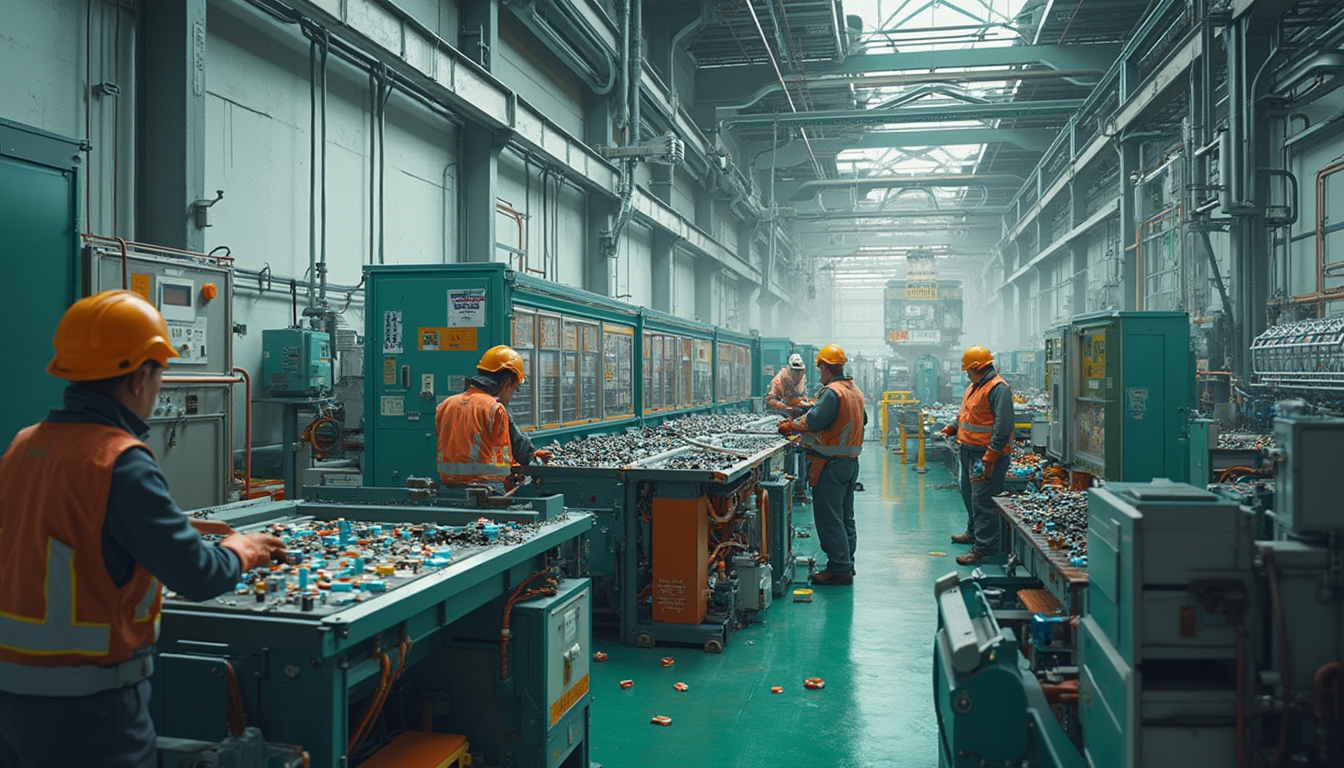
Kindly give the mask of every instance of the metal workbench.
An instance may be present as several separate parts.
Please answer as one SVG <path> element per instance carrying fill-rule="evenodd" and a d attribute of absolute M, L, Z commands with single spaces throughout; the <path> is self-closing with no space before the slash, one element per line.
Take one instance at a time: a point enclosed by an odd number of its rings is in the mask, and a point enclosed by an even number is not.
<path fill-rule="evenodd" d="M 261 727 L 268 740 L 297 744 L 310 751 L 314 765 L 346 765 L 349 734 L 380 674 L 379 649 L 395 657 L 398 642 L 408 639 L 414 644 L 405 662 L 414 678 L 415 666 L 451 644 L 453 623 L 509 593 L 528 577 L 575 548 L 593 524 L 592 515 L 570 512 L 543 521 L 523 512 L 285 501 L 244 503 L 216 508 L 195 516 L 226 522 L 237 530 L 260 530 L 274 523 L 305 519 L 465 526 L 484 518 L 501 521 L 521 517 L 531 526 L 517 543 L 464 548 L 464 556 L 439 569 L 425 572 L 369 599 L 327 611 L 303 612 L 282 602 L 254 604 L 249 594 L 238 600 L 231 595 L 199 603 L 170 598 L 164 603 L 152 709 L 160 735 L 218 742 L 225 734 L 228 666 L 236 673 L 249 724 Z M 587 734 L 587 694 L 553 728 L 579 727 Z M 450 656 L 440 656 L 425 668 L 453 663 Z"/>
<path fill-rule="evenodd" d="M 1088 582 L 1089 578 L 1086 567 L 1075 567 L 1068 562 L 1066 550 L 1051 550 L 1043 534 L 1034 532 L 1016 511 L 1017 500 L 1011 497 L 994 497 L 994 501 L 1000 512 L 1002 520 L 1002 539 L 1005 551 L 1016 556 L 1024 568 L 1058 599 L 1067 615 L 1080 616 L 1085 614 Z"/>

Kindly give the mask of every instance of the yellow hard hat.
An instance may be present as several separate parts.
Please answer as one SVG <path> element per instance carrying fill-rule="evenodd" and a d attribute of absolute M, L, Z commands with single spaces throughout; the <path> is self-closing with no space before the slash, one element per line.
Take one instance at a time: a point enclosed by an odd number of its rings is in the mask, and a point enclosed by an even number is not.
<path fill-rule="evenodd" d="M 992 363 L 994 358 L 988 349 L 979 345 L 973 345 L 966 350 L 962 357 L 962 370 L 965 371 L 981 368 Z"/>
<path fill-rule="evenodd" d="M 844 365 L 847 361 L 847 357 L 843 349 L 835 344 L 828 344 L 819 349 L 816 358 L 816 364 L 825 363 L 829 365 Z"/>
<path fill-rule="evenodd" d="M 90 381 L 113 378 L 134 372 L 147 360 L 155 360 L 161 367 L 178 354 L 169 341 L 169 333 L 163 317 L 155 307 L 136 293 L 123 290 L 110 290 L 81 299 L 67 310 L 58 324 L 53 340 L 55 355 L 46 369 L 51 375 L 71 381 Z"/>
<path fill-rule="evenodd" d="M 507 369 L 515 374 L 520 385 L 525 382 L 524 367 L 522 358 L 514 349 L 506 345 L 500 345 L 491 348 L 485 352 L 477 366 L 478 369 L 494 373 Z"/>

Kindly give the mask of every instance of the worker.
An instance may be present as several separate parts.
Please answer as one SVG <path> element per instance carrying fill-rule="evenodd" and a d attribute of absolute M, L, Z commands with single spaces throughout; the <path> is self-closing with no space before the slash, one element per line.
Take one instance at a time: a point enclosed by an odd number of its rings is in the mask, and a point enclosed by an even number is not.
<path fill-rule="evenodd" d="M 1011 457 L 1015 417 L 1012 392 L 1007 382 L 995 372 L 992 354 L 983 346 L 976 345 L 968 348 L 962 356 L 962 368 L 969 380 L 957 420 L 945 426 L 940 433 L 959 444 L 960 488 L 968 517 L 965 532 L 951 536 L 953 543 L 973 545 L 969 552 L 956 558 L 960 565 L 973 565 L 998 552 L 1000 539 L 998 517 L 992 498 L 1002 492 Z"/>
<path fill-rule="evenodd" d="M 816 361 L 823 386 L 816 403 L 804 417 L 780 421 L 778 432 L 783 435 L 799 434 L 809 461 L 809 480 L 813 494 L 814 521 L 820 545 L 827 558 L 827 567 L 813 577 L 813 583 L 821 585 L 851 585 L 855 573 L 854 564 L 857 542 L 854 515 L 854 497 L 858 468 L 858 458 L 862 450 L 866 420 L 863 394 L 843 368 L 847 360 L 843 348 L 829 343 L 818 351 Z"/>
<path fill-rule="evenodd" d="M 766 404 L 769 409 L 785 413 L 792 418 L 803 414 L 811 404 L 806 397 L 805 364 L 800 354 L 795 353 L 790 355 L 787 366 L 783 367 L 772 379 L 766 398 Z"/>
<path fill-rule="evenodd" d="M 435 424 L 438 437 L 438 467 L 441 480 L 444 484 L 459 485 L 496 482 L 503 484 L 518 466 L 528 466 L 535 460 L 548 463 L 553 455 L 547 449 L 535 450 L 530 441 L 510 419 L 506 407 L 525 380 L 523 360 L 510 346 L 500 345 L 487 350 L 477 365 L 477 375 L 468 379 L 465 391 L 444 400 L 436 409 Z"/>
<path fill-rule="evenodd" d="M 121 766 L 151 768 L 157 765 L 156 734 L 148 710 L 153 644 L 157 636 L 161 606 L 160 582 L 187 600 L 206 600 L 233 589 L 245 572 L 284 557 L 284 543 L 272 535 L 231 533 L 217 544 L 207 544 L 175 503 L 155 457 L 141 439 L 157 399 L 168 359 L 176 357 L 164 319 L 150 303 L 130 291 L 106 291 L 74 303 L 58 323 L 48 373 L 71 382 L 63 392 L 64 407 L 17 434 L 0 461 L 0 766 Z"/>

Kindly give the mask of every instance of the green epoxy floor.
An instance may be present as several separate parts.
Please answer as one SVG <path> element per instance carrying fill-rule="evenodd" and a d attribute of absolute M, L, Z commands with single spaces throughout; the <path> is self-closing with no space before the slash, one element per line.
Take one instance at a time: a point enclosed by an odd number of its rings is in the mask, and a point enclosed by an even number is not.
<path fill-rule="evenodd" d="M 965 513 L 958 491 L 933 486 L 950 484 L 954 478 L 939 464 L 921 476 L 870 440 L 861 461 L 860 480 L 868 490 L 856 494 L 855 515 L 859 539 L 853 587 L 816 587 L 814 603 L 793 603 L 788 593 L 763 614 L 764 622 L 736 632 L 722 655 L 705 654 L 699 647 L 670 645 L 647 649 L 622 646 L 612 638 L 599 637 L 595 647 L 610 654 L 609 662 L 592 665 L 592 759 L 606 768 L 702 766 L 790 768 L 800 766 L 925 768 L 937 765 L 937 726 L 932 703 L 931 652 L 936 620 L 933 580 L 953 570 L 969 573 L 952 559 L 966 549 L 950 543 L 947 537 L 964 529 Z M 795 553 L 824 559 L 814 536 L 794 539 Z M 807 527 L 812 518 L 810 506 L 796 506 L 794 527 Z M 803 680 L 814 675 L 827 681 L 824 691 L 805 690 Z M 650 724 L 656 714 L 674 718 L 669 728 Z M 673 656 L 675 665 L 664 669 L 658 659 Z M 632 690 L 619 689 L 622 678 L 635 681 Z M 673 683 L 686 682 L 689 691 L 676 693 Z M 774 685 L 784 686 L 783 694 L 771 694 Z"/>

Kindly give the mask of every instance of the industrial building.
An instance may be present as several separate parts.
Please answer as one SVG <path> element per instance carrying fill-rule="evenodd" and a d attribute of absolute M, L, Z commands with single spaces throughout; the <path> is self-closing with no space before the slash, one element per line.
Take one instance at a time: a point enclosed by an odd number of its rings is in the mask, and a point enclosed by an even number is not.
<path fill-rule="evenodd" d="M 1344 766 L 1344 502 L 1329 481 L 1344 450 L 1344 221 L 1344 18 L 1341 0 L 0 0 L 0 306 L 6 379 L 0 467 L 0 768 L 61 765 L 586 768 L 597 766 L 1155 768 L 1320 768 Z"/>

